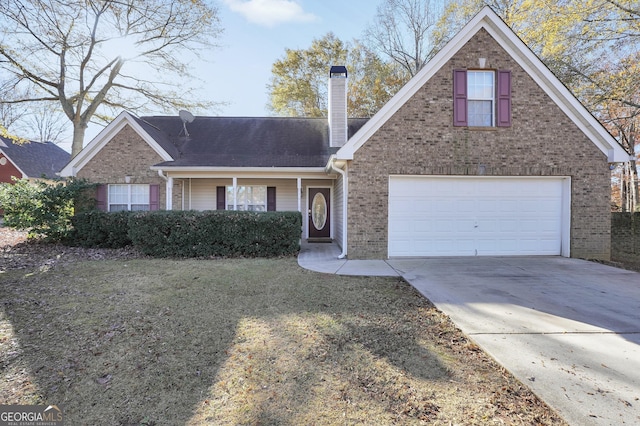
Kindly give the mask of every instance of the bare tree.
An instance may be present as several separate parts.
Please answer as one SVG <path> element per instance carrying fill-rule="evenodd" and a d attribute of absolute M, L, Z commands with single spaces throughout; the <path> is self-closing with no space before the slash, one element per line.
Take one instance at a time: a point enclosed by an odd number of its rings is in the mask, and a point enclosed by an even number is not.
<path fill-rule="evenodd" d="M 541 2 L 537 0 L 450 0 L 449 6 L 436 26 L 435 35 L 439 45 L 443 44 L 476 13 L 486 5 L 490 5 L 518 35 L 595 116 L 627 151 L 635 159 L 615 169 L 621 176 L 616 180 L 620 185 L 620 205 L 623 210 L 632 211 L 638 208 L 638 158 L 640 119 L 640 5 L 637 0 L 582 0 L 555 2 Z"/>
<path fill-rule="evenodd" d="M 148 104 L 163 110 L 207 106 L 207 102 L 187 101 L 194 90 L 185 83 L 191 75 L 186 55 L 198 55 L 201 49 L 213 46 L 221 31 L 217 11 L 204 0 L 3 0 L 0 4 L 0 70 L 10 78 L 6 83 L 13 85 L 19 93 L 29 93 L 27 97 L 9 100 L 2 99 L 2 103 L 52 102 L 59 106 L 73 126 L 72 156 L 82 149 L 86 127 L 92 119 L 108 120 L 108 112 L 123 108 L 133 111 L 148 109 Z"/>
<path fill-rule="evenodd" d="M 433 39 L 433 31 L 438 20 L 444 11 L 445 0 L 384 0 L 378 8 L 373 24 L 366 31 L 364 36 L 373 49 L 388 57 L 402 67 L 411 77 L 415 75 L 437 51 Z"/>
<path fill-rule="evenodd" d="M 0 83 L 0 99 L 3 99 L 0 103 L 0 125 L 4 126 L 7 129 L 9 129 L 24 116 L 25 116 L 27 112 L 24 106 L 8 102 L 10 100 L 14 100 L 20 96 L 16 97 L 13 87 L 9 84 L 5 82 Z"/>
<path fill-rule="evenodd" d="M 19 130 L 16 133 L 25 135 L 29 140 L 43 142 L 52 142 L 58 144 L 65 141 L 69 136 L 69 123 L 64 114 L 50 107 L 52 105 L 42 104 L 31 109 L 29 116 L 25 118 L 23 126 L 18 127 Z"/>

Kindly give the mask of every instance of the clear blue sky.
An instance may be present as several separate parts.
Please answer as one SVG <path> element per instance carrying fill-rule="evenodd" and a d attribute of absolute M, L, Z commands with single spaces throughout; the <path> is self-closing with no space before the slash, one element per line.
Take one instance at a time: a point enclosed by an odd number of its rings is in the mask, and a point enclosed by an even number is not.
<path fill-rule="evenodd" d="M 210 51 L 205 61 L 193 64 L 193 74 L 202 80 L 202 97 L 207 100 L 226 103 L 208 115 L 233 116 L 267 116 L 268 91 L 267 86 L 270 80 L 272 63 L 284 56 L 285 48 L 302 49 L 309 48 L 313 40 L 331 32 L 345 42 L 362 37 L 364 30 L 373 20 L 380 0 L 216 0 L 223 33 L 218 42 L 220 47 Z M 85 137 L 85 145 L 102 130 L 102 126 L 90 124 Z M 62 148 L 70 150 L 70 142 L 59 144 Z"/>
<path fill-rule="evenodd" d="M 320 38 L 330 31 L 343 41 L 360 38 L 366 26 L 373 20 L 379 0 L 218 0 L 221 22 L 225 30 L 221 40 L 222 47 L 213 52 L 212 63 L 208 64 L 209 72 L 201 76 L 206 79 L 207 91 L 211 100 L 229 102 L 227 106 L 221 108 L 218 115 L 235 116 L 263 116 L 269 114 L 265 107 L 268 101 L 267 88 L 271 75 L 271 65 L 284 55 L 285 48 L 307 49 L 314 38 Z"/>

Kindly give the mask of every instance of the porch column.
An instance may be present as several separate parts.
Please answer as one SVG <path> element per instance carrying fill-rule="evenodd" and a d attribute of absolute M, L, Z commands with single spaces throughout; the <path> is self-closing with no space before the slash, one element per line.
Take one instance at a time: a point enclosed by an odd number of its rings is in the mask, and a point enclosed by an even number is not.
<path fill-rule="evenodd" d="M 297 187 L 298 191 L 297 191 L 298 211 L 301 212 L 302 212 L 301 198 L 302 194 L 302 182 L 301 184 L 302 179 L 300 177 L 298 178 L 297 179 Z"/>
<path fill-rule="evenodd" d="M 237 210 L 237 177 L 233 177 L 233 210 Z"/>
<path fill-rule="evenodd" d="M 166 181 L 166 210 L 172 210 L 172 206 L 173 182 L 174 182 L 173 177 L 168 177 Z"/>

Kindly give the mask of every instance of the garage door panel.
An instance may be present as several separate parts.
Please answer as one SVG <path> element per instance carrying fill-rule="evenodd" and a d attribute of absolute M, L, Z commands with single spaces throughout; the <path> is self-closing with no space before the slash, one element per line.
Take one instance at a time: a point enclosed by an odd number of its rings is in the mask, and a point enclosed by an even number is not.
<path fill-rule="evenodd" d="M 511 214 L 515 214 L 518 212 L 519 208 L 519 204 L 517 201 L 513 200 L 507 200 L 501 199 L 499 200 L 498 201 L 497 210 L 503 214 L 504 215 Z"/>
<path fill-rule="evenodd" d="M 499 228 L 500 232 L 505 233 L 512 233 L 517 231 L 518 227 L 518 222 L 517 220 L 509 219 L 504 219 L 499 222 Z"/>
<path fill-rule="evenodd" d="M 461 237 L 465 233 L 473 234 L 476 228 L 475 224 L 475 220 L 467 220 L 463 218 L 458 218 L 454 223 L 454 229 Z"/>
<path fill-rule="evenodd" d="M 455 230 L 455 223 L 450 220 L 440 219 L 436 219 L 430 222 L 433 224 L 433 228 L 434 232 L 449 233 Z"/>
<path fill-rule="evenodd" d="M 492 214 L 498 211 L 499 211 L 497 203 L 498 203 L 497 200 L 493 199 L 489 199 L 483 200 L 481 199 L 476 201 L 477 210 L 480 215 L 483 215 L 483 213 L 492 213 Z"/>
<path fill-rule="evenodd" d="M 476 204 L 477 203 L 472 200 L 459 200 L 454 203 L 456 207 L 456 213 L 466 213 L 473 212 L 476 208 Z"/>
<path fill-rule="evenodd" d="M 390 204 L 390 211 L 394 212 L 413 211 L 415 210 L 413 205 L 414 201 L 408 198 L 397 198 L 391 206 Z"/>
<path fill-rule="evenodd" d="M 562 178 L 555 179 L 503 178 L 482 177 L 478 178 L 404 177 L 391 176 L 389 184 L 389 256 L 455 256 L 478 255 L 559 255 L 561 250 L 562 218 Z"/>
<path fill-rule="evenodd" d="M 433 232 L 434 230 L 433 223 L 423 218 L 418 220 L 414 221 L 415 226 L 413 227 L 413 231 L 420 233 L 427 232 Z"/>

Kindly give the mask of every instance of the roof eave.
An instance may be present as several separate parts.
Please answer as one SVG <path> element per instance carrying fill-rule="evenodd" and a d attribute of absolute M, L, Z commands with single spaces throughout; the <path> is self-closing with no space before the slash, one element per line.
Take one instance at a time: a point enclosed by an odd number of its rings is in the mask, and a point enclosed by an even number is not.
<path fill-rule="evenodd" d="M 16 164 L 14 160 L 11 159 L 11 158 L 4 150 L 0 149 L 0 153 L 2 153 L 7 160 L 10 161 L 13 166 L 22 174 L 21 178 L 25 179 L 30 177 L 20 168 L 18 164 Z"/>
<path fill-rule="evenodd" d="M 235 167 L 213 166 L 167 166 L 155 165 L 150 167 L 150 170 L 161 171 L 175 177 L 187 177 L 191 175 L 197 174 L 201 175 L 207 173 L 214 174 L 219 177 L 223 177 L 245 175 L 250 175 L 257 178 L 264 177 L 285 176 L 289 177 L 293 176 L 319 178 L 328 177 L 324 167 Z"/>
<path fill-rule="evenodd" d="M 431 59 L 419 73 L 415 76 L 356 133 L 336 154 L 337 159 L 352 160 L 356 151 L 389 119 L 468 41 L 482 28 L 488 31 L 523 68 L 585 134 L 607 157 L 609 162 L 629 162 L 629 155 L 622 147 L 576 98 L 489 6 L 485 7 Z"/>
<path fill-rule="evenodd" d="M 89 143 L 80 153 L 70 160 L 64 168 L 60 172 L 60 176 L 67 177 L 76 176 L 77 172 L 83 168 L 126 124 L 130 125 L 151 148 L 165 161 L 170 161 L 174 160 L 136 121 L 128 112 L 123 111 L 93 139 Z"/>
<path fill-rule="evenodd" d="M 598 147 L 601 152 L 607 156 L 609 162 L 629 162 L 629 155 L 624 149 L 594 116 L 535 54 L 501 19 L 489 19 L 484 27 L 493 38 L 503 41 L 502 46 L 552 99 L 590 140 Z"/>

